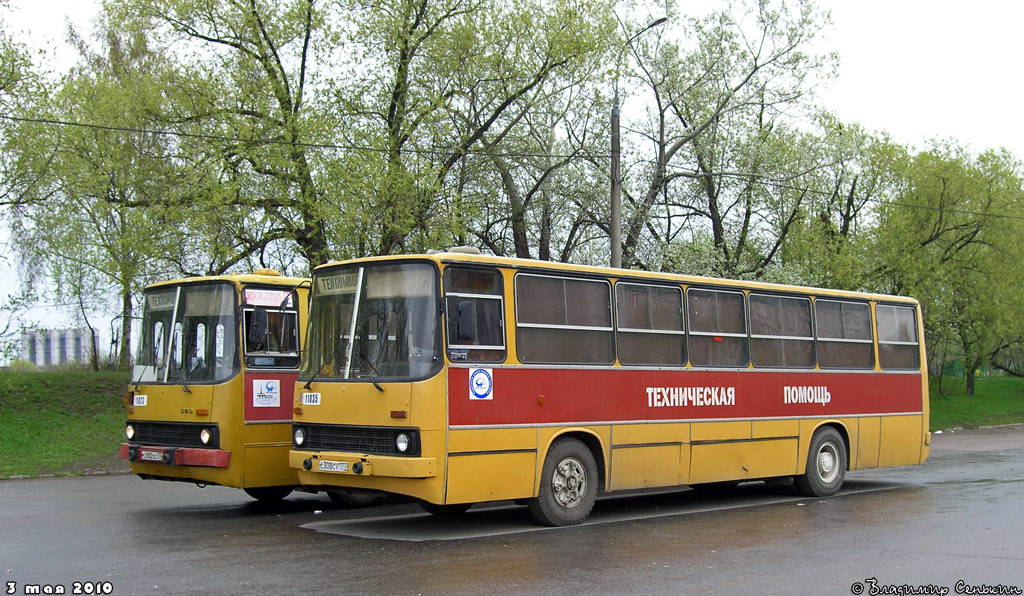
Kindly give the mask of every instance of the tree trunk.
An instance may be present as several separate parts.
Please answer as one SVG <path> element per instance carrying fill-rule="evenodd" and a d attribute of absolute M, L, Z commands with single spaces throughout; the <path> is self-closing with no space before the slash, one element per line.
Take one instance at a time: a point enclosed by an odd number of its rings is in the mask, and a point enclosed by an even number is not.
<path fill-rule="evenodd" d="M 966 379 L 966 394 L 969 396 L 975 396 L 975 371 L 979 369 L 982 363 L 980 359 L 975 359 L 965 371 Z"/>
<path fill-rule="evenodd" d="M 131 347 L 130 343 L 132 315 L 132 296 L 129 283 L 122 287 L 122 306 L 121 329 L 121 338 L 117 364 L 117 370 L 122 371 L 126 371 L 130 370 Z"/>

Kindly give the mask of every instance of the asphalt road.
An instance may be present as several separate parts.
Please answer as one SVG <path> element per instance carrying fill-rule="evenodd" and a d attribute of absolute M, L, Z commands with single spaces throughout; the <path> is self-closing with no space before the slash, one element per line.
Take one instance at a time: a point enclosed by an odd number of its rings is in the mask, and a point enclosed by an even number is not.
<path fill-rule="evenodd" d="M 435 519 L 410 503 L 390 503 L 362 509 L 337 508 L 325 496 L 295 495 L 277 507 L 260 506 L 238 490 L 142 480 L 130 475 L 0 481 L 0 586 L 5 594 L 60 593 L 170 594 L 175 593 L 244 594 L 806 594 L 959 593 L 1022 593 L 1024 589 L 1024 428 L 1015 427 L 935 435 L 930 460 L 922 466 L 851 473 L 841 494 L 829 499 L 796 498 L 760 484 L 748 484 L 726 494 L 707 495 L 685 490 L 629 495 L 600 500 L 586 525 L 552 530 L 536 526 L 525 509 L 506 503 L 475 507 L 461 520 Z"/>

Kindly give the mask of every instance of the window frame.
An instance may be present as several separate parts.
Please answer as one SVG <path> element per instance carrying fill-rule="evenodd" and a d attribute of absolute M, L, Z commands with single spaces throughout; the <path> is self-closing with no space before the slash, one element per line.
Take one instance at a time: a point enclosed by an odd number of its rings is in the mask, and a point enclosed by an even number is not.
<path fill-rule="evenodd" d="M 814 313 L 814 326 L 816 361 L 819 368 L 830 370 L 873 370 L 878 362 L 874 348 L 876 336 L 872 318 L 872 310 L 870 302 L 828 297 L 818 297 L 813 301 Z M 824 337 L 820 336 L 821 326 L 818 322 L 818 315 L 817 306 L 819 302 L 824 302 L 840 304 L 850 304 L 866 308 L 868 316 L 868 323 L 867 328 L 871 337 L 866 339 Z M 871 363 L 867 366 L 823 366 L 820 360 L 821 350 L 817 349 L 821 342 L 832 343 L 865 344 L 872 346 L 871 353 Z M 845 321 L 845 313 L 841 311 L 840 322 Z"/>
<path fill-rule="evenodd" d="M 240 305 L 241 322 L 240 329 L 242 336 L 240 346 L 245 367 L 254 370 L 279 368 L 284 369 L 298 369 L 300 365 L 304 337 L 302 332 L 301 307 L 296 287 L 257 283 L 241 285 L 238 290 Z M 265 339 L 266 347 L 261 350 L 251 349 L 249 336 L 251 319 L 257 310 L 263 310 L 269 319 L 273 313 L 279 317 L 282 333 L 288 330 L 290 318 L 295 346 L 295 350 L 285 350 L 280 344 L 277 350 L 271 350 L 269 341 Z M 277 306 L 271 306 L 248 300 L 247 290 L 264 291 L 286 294 Z M 267 334 L 269 338 L 270 330 L 268 324 Z"/>
<path fill-rule="evenodd" d="M 817 345 L 815 331 L 814 303 L 809 296 L 803 295 L 775 294 L 751 291 L 747 296 L 747 307 L 748 329 L 750 341 L 750 364 L 756 368 L 767 369 L 788 369 L 809 370 L 814 368 L 817 364 Z M 806 302 L 808 315 L 808 323 L 810 330 L 810 336 L 784 335 L 775 335 L 755 334 L 753 328 L 752 313 L 753 309 L 751 299 L 756 297 L 771 298 L 782 300 L 794 300 Z M 768 365 L 758 365 L 754 360 L 753 340 L 767 340 L 794 341 L 806 341 L 811 343 L 811 363 L 805 366 L 797 366 L 784 364 L 776 366 Z"/>
<path fill-rule="evenodd" d="M 878 366 L 883 370 L 917 370 L 921 368 L 920 347 L 921 339 L 918 324 L 919 311 L 915 306 L 911 305 L 879 303 L 875 305 L 875 327 L 874 332 L 879 347 L 878 354 Z M 889 308 L 895 311 L 904 310 L 911 311 L 915 341 L 883 341 L 879 327 L 881 319 L 878 312 L 882 308 Z M 916 356 L 916 365 L 912 367 L 902 367 L 886 366 L 883 360 L 882 346 L 899 346 L 914 347 Z"/>
<path fill-rule="evenodd" d="M 616 357 L 623 366 L 668 366 L 685 367 L 688 361 L 688 349 L 685 293 L 682 287 L 675 285 L 656 284 L 631 281 L 621 281 L 614 284 L 613 291 L 613 303 L 616 346 Z M 646 329 L 640 328 L 624 327 L 619 324 L 621 319 L 620 312 L 619 288 L 628 286 L 646 288 L 656 288 L 675 291 L 679 298 L 679 321 L 682 328 L 677 330 L 654 328 L 651 320 L 652 327 Z M 682 361 L 677 363 L 629 362 L 624 361 L 619 346 L 618 333 L 639 335 L 643 334 L 681 337 L 682 349 Z M 650 301 L 648 301 L 648 311 L 649 318 L 654 318 L 650 307 Z M 648 300 L 651 296 L 648 292 Z"/>
<path fill-rule="evenodd" d="M 505 293 L 505 280 L 501 268 L 487 267 L 459 262 L 447 264 L 442 271 L 442 288 L 445 307 L 444 326 L 445 354 L 450 362 L 456 363 L 471 362 L 493 364 L 507 361 L 509 348 Z M 456 305 L 460 299 L 485 300 L 494 300 L 498 302 L 501 345 L 456 343 L 450 333 L 451 318 L 454 314 L 449 307 L 449 298 L 455 298 Z M 491 293 L 458 289 L 448 290 L 453 273 L 459 270 L 492 275 L 496 283 Z M 499 358 L 482 358 L 478 351 L 501 352 Z M 464 352 L 464 357 L 456 358 L 457 352 Z M 472 357 L 476 351 L 476 358 Z"/>
<path fill-rule="evenodd" d="M 749 314 L 749 308 L 746 293 L 741 289 L 730 289 L 694 285 L 686 287 L 685 298 L 686 319 L 685 324 L 687 332 L 687 357 L 690 364 L 697 368 L 726 368 L 741 369 L 750 367 Z M 689 299 L 691 291 L 708 292 L 723 294 L 734 294 L 739 295 L 743 311 L 741 319 L 744 327 L 744 332 L 723 332 L 695 331 L 693 324 Z M 690 343 L 690 337 L 711 337 L 713 342 L 715 337 L 742 339 L 744 343 L 744 356 L 742 364 L 729 363 L 725 364 L 697 364 L 692 361 L 694 351 Z M 721 320 L 716 297 L 716 326 L 721 328 Z"/>
<path fill-rule="evenodd" d="M 516 343 L 516 358 L 521 362 L 531 364 L 613 365 L 616 359 L 615 340 L 614 301 L 611 282 L 605 278 L 582 277 L 521 271 L 516 273 L 513 282 L 513 297 L 515 309 Z M 561 280 L 563 284 L 562 299 L 562 312 L 564 322 L 569 320 L 569 305 L 567 301 L 564 282 L 568 281 L 601 284 L 605 287 L 608 307 L 607 318 L 608 326 L 581 325 L 546 323 L 523 323 L 520 311 L 520 295 L 519 279 L 529 277 L 551 280 Z M 608 334 L 609 350 L 610 359 L 598 361 L 580 361 L 528 360 L 524 359 L 522 347 L 523 343 L 519 329 L 559 330 L 568 331 L 584 331 Z"/>

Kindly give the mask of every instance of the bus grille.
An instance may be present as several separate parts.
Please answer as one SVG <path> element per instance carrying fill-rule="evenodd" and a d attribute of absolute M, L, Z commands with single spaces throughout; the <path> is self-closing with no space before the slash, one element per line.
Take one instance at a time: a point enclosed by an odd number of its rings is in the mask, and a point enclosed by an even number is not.
<path fill-rule="evenodd" d="M 316 451 L 333 451 L 380 455 L 413 455 L 411 452 L 399 453 L 395 445 L 395 437 L 398 432 L 403 431 L 413 436 L 414 447 L 418 452 L 417 435 L 414 431 L 392 428 L 333 425 L 295 425 L 302 428 L 306 434 L 301 449 Z"/>
<path fill-rule="evenodd" d="M 174 447 L 217 448 L 219 445 L 209 444 L 205 445 L 201 442 L 200 433 L 202 428 L 210 428 L 209 424 L 151 422 L 130 421 L 135 429 L 135 435 L 130 442 L 145 445 Z"/>

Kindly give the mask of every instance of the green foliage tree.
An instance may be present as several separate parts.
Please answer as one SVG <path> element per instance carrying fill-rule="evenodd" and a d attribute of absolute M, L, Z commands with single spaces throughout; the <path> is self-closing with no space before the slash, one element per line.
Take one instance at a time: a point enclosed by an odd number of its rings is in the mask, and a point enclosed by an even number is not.
<path fill-rule="evenodd" d="M 1019 315 L 1023 305 L 1019 289 L 1024 281 L 1024 273 L 1017 265 L 1023 255 L 1020 240 L 1024 227 L 1024 186 L 1018 161 L 1005 152 L 989 151 L 975 157 L 963 148 L 944 142 L 909 159 L 904 176 L 905 187 L 893 199 L 881 204 L 877 234 L 879 259 L 875 273 L 884 291 L 916 296 L 921 299 L 932 358 L 943 360 L 963 359 L 967 393 L 973 395 L 975 371 L 990 363 L 1001 351 L 1019 346 L 1024 338 L 1024 323 Z"/>
<path fill-rule="evenodd" d="M 365 43 L 361 69 L 350 76 L 351 86 L 339 90 L 344 112 L 354 116 L 347 143 L 382 148 L 374 157 L 352 152 L 348 168 L 360 182 L 349 187 L 359 193 L 359 212 L 374 214 L 374 220 L 353 233 L 363 239 L 359 247 L 370 253 L 388 253 L 443 246 L 466 235 L 467 230 L 499 254 L 526 253 L 525 210 L 542 185 L 513 181 L 528 153 L 537 157 L 529 167 L 544 171 L 559 165 L 546 162 L 544 148 L 550 149 L 550 127 L 539 124 L 559 103 L 580 90 L 607 45 L 604 35 L 609 31 L 610 3 L 604 0 L 542 2 L 534 0 L 460 2 L 456 1 L 397 0 L 390 2 L 353 3 L 344 5 L 354 16 L 348 39 Z M 514 247 L 503 246 L 494 231 L 506 227 L 502 220 L 511 222 Z M 497 198 L 504 197 L 497 220 L 488 216 Z M 483 150 L 487 158 L 474 158 L 469 154 Z M 488 176 L 503 183 L 492 186 Z M 484 202 L 474 198 L 490 195 Z"/>
<path fill-rule="evenodd" d="M 798 110 L 808 90 L 807 79 L 829 69 L 833 56 L 816 56 L 806 50 L 828 20 L 809 3 L 783 4 L 764 0 L 752 6 L 736 6 L 737 14 L 727 11 L 686 21 L 681 38 L 691 43 L 686 46 L 667 40 L 660 29 L 654 38 L 642 37 L 630 48 L 639 66 L 639 77 L 649 95 L 647 123 L 641 132 L 654 152 L 639 158 L 628 170 L 624 187 L 626 214 L 623 235 L 623 262 L 650 267 L 670 243 L 710 238 L 722 275 L 756 275 L 774 260 L 806 198 L 793 180 L 815 164 L 807 164 L 800 135 L 787 122 L 787 111 Z"/>
<path fill-rule="evenodd" d="M 8 138 L 8 152 L 16 157 L 18 176 L 31 182 L 7 212 L 19 256 L 32 276 L 46 276 L 53 284 L 58 301 L 76 304 L 84 314 L 86 303 L 96 306 L 110 303 L 113 294 L 121 311 L 121 338 L 129 338 L 133 297 L 156 273 L 167 246 L 175 244 L 188 214 L 163 206 L 138 207 L 171 193 L 181 180 L 173 159 L 174 147 L 170 139 L 157 133 L 138 133 L 148 121 L 143 112 L 157 91 L 152 82 L 153 72 L 159 69 L 160 58 L 147 51 L 143 38 L 124 39 L 111 36 L 105 41 L 106 54 L 83 53 L 82 65 L 62 79 L 60 89 L 25 111 L 17 129 Z M 53 126 L 55 121 L 87 123 L 118 123 L 126 131 L 110 126 Z M 118 366 L 127 368 L 130 356 L 129 341 L 121 341 Z"/>

